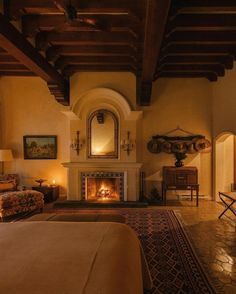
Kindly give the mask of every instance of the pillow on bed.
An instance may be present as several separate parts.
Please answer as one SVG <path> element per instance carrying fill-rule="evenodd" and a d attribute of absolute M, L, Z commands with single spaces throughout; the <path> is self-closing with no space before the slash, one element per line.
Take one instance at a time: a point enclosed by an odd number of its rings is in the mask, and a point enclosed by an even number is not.
<path fill-rule="evenodd" d="M 9 191 L 14 191 L 15 189 L 15 181 L 0 181 L 0 192 Z"/>

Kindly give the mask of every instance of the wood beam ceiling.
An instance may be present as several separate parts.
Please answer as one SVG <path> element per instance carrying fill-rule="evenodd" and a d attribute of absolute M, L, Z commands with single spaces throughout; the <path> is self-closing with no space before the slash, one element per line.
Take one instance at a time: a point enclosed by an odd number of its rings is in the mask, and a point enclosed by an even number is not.
<path fill-rule="evenodd" d="M 54 46 L 59 45 L 91 45 L 95 46 L 104 45 L 112 45 L 119 46 L 126 45 L 132 47 L 136 49 L 141 49 L 142 43 L 136 38 L 132 34 L 128 33 L 112 32 L 113 33 L 105 32 L 64 32 L 60 33 L 54 32 L 46 33 L 48 32 L 43 32 L 36 35 L 36 47 L 39 51 L 43 51 L 47 49 L 50 45 Z"/>
<path fill-rule="evenodd" d="M 208 0 L 172 0 L 172 3 L 166 28 L 165 35 L 163 40 L 159 62 L 156 68 L 155 78 L 164 77 L 205 77 L 211 81 L 216 81 L 218 76 L 223 76 L 226 69 L 232 69 L 234 60 L 236 59 L 236 2 L 233 0 L 218 0 L 214 1 Z"/>
<path fill-rule="evenodd" d="M 49 32 L 52 31 L 57 31 L 65 26 L 65 16 L 60 14 L 54 14 L 53 16 L 49 14 L 43 14 L 45 15 L 39 14 L 41 15 L 22 15 L 22 31 L 25 36 L 30 37 L 34 37 L 38 32 L 43 31 Z M 135 37 L 141 37 L 140 35 L 142 32 L 141 25 L 142 27 L 142 21 L 139 19 L 127 14 L 125 15 L 121 15 L 108 15 L 96 16 L 101 19 L 107 23 L 109 23 L 110 28 L 110 32 L 128 32 Z M 81 23 L 80 25 L 71 24 L 70 26 L 66 26 L 66 31 L 77 31 L 81 32 L 85 31 L 93 31 L 92 27 L 85 23 Z M 86 15 L 83 15 L 83 17 L 90 17 L 90 13 Z"/>
<path fill-rule="evenodd" d="M 58 90 L 52 93 L 55 94 L 56 99 L 63 103 L 68 104 L 68 84 L 66 80 L 49 64 L 23 36 L 1 13 L 0 15 L 0 46 L 7 52 L 19 61 L 23 65 L 26 70 L 32 72 L 41 77 L 50 85 L 54 85 L 54 88 Z M 15 73 L 17 70 L 17 65 L 8 65 L 8 68 L 2 69 L 4 65 L 0 65 L 0 70 L 9 71 L 12 66 Z M 22 68 L 19 72 L 23 72 Z"/>
<path fill-rule="evenodd" d="M 59 76 L 64 79 L 77 72 L 84 71 L 131 71 L 137 76 L 137 105 L 150 105 L 152 83 L 156 78 L 165 77 L 177 77 L 206 78 L 211 81 L 216 81 L 218 76 L 224 75 L 226 69 L 231 69 L 236 58 L 236 0 L 141 0 L 137 1 L 131 0 L 72 0 L 77 12 L 77 18 L 90 18 L 96 20 L 101 20 L 108 24 L 107 29 L 103 30 L 94 27 L 83 21 L 78 21 L 67 22 L 64 13 L 55 4 L 53 0 L 4 0 L 5 13 L 10 19 L 21 21 L 22 34 L 26 37 L 31 38 L 31 43 L 35 45 L 35 50 L 54 71 Z M 16 73 L 38 73 L 17 58 L 0 48 L 0 66 L 11 65 L 9 71 Z M 19 71 L 22 64 L 26 66 L 27 70 Z M 58 89 L 50 86 L 57 94 Z M 57 0 L 63 4 L 65 0 Z"/>
<path fill-rule="evenodd" d="M 160 1 L 152 0 L 147 0 L 146 15 L 145 34 L 144 43 L 143 58 L 142 69 L 140 73 L 137 78 L 137 103 L 140 105 L 145 106 L 150 104 L 152 88 L 152 82 L 154 78 L 156 67 L 159 57 L 160 50 L 168 15 L 171 1 L 169 0 L 158 0 Z"/>
<path fill-rule="evenodd" d="M 110 0 L 80 0 L 74 1 L 79 12 L 81 13 L 104 14 L 111 14 L 118 15 L 116 14 L 135 16 L 138 18 L 142 18 L 143 11 L 144 5 L 143 1 L 125 0 L 114 1 Z M 47 14 L 58 13 L 58 10 L 54 4 L 52 0 L 42 0 L 38 1 L 32 0 L 4 0 L 5 6 L 5 10 L 9 18 L 14 19 L 19 19 L 24 13 L 31 14 L 38 14 L 42 13 Z M 60 1 L 64 4 L 63 0 Z"/>

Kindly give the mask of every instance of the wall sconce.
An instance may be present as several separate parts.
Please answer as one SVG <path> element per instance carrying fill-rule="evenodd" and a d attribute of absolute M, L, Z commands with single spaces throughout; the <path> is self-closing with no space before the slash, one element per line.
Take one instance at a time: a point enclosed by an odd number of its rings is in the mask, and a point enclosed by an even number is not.
<path fill-rule="evenodd" d="M 127 154 L 128 156 L 133 149 L 135 145 L 135 143 L 130 140 L 130 131 L 127 131 L 127 138 L 121 141 L 121 148 L 128 153 Z"/>
<path fill-rule="evenodd" d="M 83 146 L 84 142 L 80 140 L 80 133 L 78 130 L 76 133 L 76 138 L 71 140 L 73 141 L 72 142 L 70 146 L 72 150 L 76 151 L 78 156 L 79 154 L 79 152 Z"/>

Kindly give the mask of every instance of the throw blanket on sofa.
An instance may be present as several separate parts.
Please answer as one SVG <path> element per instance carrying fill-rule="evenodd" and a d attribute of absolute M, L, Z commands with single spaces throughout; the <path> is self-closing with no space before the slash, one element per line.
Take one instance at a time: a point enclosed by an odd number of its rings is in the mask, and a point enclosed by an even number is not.
<path fill-rule="evenodd" d="M 134 232 L 126 224 L 112 223 L 85 223 L 63 222 L 20 222 L 18 223 L 0 223 L 0 230 L 1 265 L 0 270 L 0 292 L 10 294 L 78 294 L 139 294 L 143 293 L 143 287 L 150 288 L 151 284 L 145 262 L 142 256 L 140 244 Z"/>

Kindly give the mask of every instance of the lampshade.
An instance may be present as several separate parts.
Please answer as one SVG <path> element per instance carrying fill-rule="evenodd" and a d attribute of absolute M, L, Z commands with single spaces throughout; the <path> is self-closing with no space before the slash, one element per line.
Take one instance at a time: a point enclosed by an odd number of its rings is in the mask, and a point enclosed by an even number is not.
<path fill-rule="evenodd" d="M 10 161 L 14 160 L 13 159 L 12 151 L 9 149 L 4 149 L 0 150 L 0 162 Z"/>

